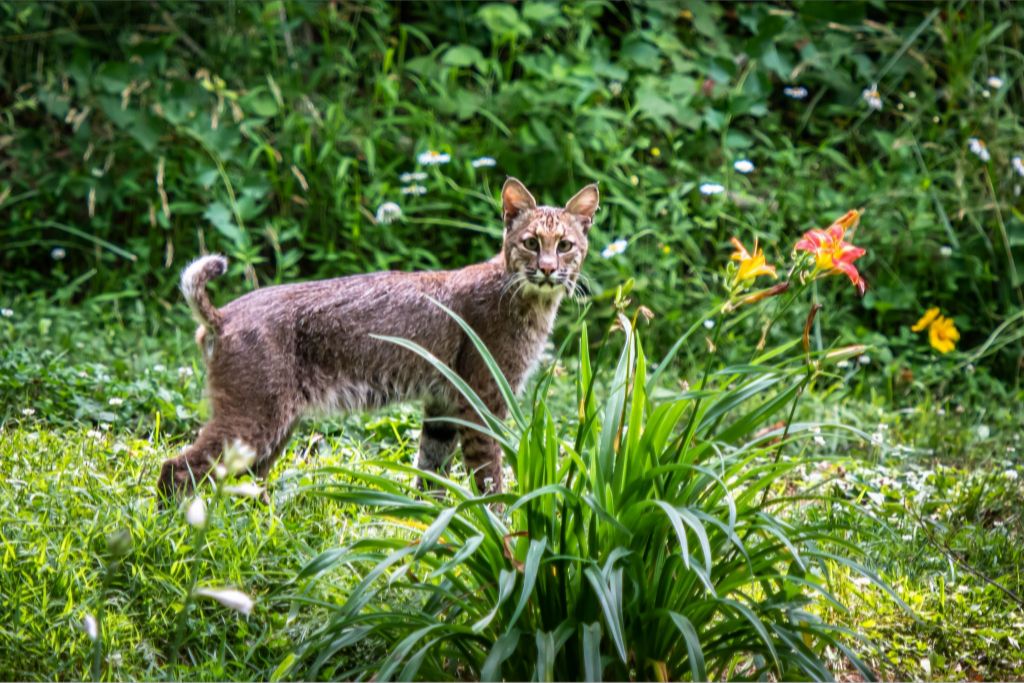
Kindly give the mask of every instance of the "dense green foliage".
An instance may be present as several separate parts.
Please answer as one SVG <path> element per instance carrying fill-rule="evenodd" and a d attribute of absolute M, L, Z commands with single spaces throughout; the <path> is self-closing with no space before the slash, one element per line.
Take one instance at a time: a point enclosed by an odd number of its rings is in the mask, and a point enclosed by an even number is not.
<path fill-rule="evenodd" d="M 863 264 L 872 287 L 862 305 L 835 304 L 850 324 L 845 336 L 878 345 L 893 374 L 931 354 L 905 327 L 933 304 L 955 318 L 968 348 L 977 346 L 1023 303 L 1024 228 L 1018 195 L 1023 179 L 1010 162 L 1021 150 L 1022 6 L 1016 3 L 898 4 L 827 3 L 708 5 L 701 2 L 554 4 L 213 3 L 198 13 L 192 5 L 148 3 L 23 4 L 0 2 L 0 20 L 11 39 L 0 43 L 0 102 L 4 118 L 2 201 L 6 245 L 0 257 L 4 290 L 30 292 L 59 286 L 68 297 L 96 294 L 127 298 L 146 291 L 171 302 L 176 271 L 202 249 L 226 251 L 252 284 L 389 268 L 452 267 L 494 252 L 500 235 L 493 194 L 505 174 L 520 176 L 546 201 L 564 200 L 583 181 L 600 180 L 604 204 L 593 254 L 618 237 L 630 240 L 624 255 L 590 261 L 592 290 L 598 296 L 632 276 L 637 296 L 664 319 L 652 340 L 673 340 L 686 320 L 679 304 L 705 301 L 716 277 L 703 266 L 718 261 L 730 235 L 761 239 L 770 261 L 789 253 L 794 233 L 855 206 L 867 208 L 861 235 L 872 247 Z M 975 361 L 1016 382 L 1020 352 L 1020 324 L 1004 329 Z M 374 221 L 375 209 L 386 200 L 400 202 L 404 220 L 385 226 Z M 425 195 L 402 195 L 400 174 L 425 170 Z M 431 149 L 451 154 L 451 164 L 419 168 L 416 156 Z M 930 368 L 918 376 L 929 384 L 960 375 L 956 368 Z M 861 95 L 876 82 L 883 109 L 875 112 Z M 986 142 L 987 163 L 970 151 L 970 137 Z M 485 155 L 497 159 L 497 168 L 474 168 L 469 161 Z M 697 188 L 710 181 L 727 191 L 706 197 Z M 757 168 L 747 176 L 732 168 L 742 158 Z M 786 97 L 785 87 L 805 87 L 806 99 Z M 65 249 L 68 258 L 54 263 L 51 248 Z"/>
<path fill-rule="evenodd" d="M 1024 5 L 1004 2 L 911 3 L 499 2 L 30 3 L 0 2 L 0 679 L 492 678 L 849 678 L 1019 679 L 1024 676 L 1024 532 L 1021 445 L 1024 318 L 1024 124 Z M 415 406 L 319 420 L 301 428 L 267 484 L 268 506 L 241 496 L 222 480 L 182 507 L 160 505 L 153 486 L 160 462 L 188 443 L 207 411 L 192 324 L 175 288 L 181 267 L 204 250 L 228 254 L 233 271 L 215 285 L 218 303 L 258 285 L 375 270 L 456 267 L 492 255 L 501 239 L 496 194 L 505 175 L 519 176 L 546 203 L 562 202 L 584 183 L 599 180 L 602 196 L 585 271 L 590 297 L 564 306 L 554 353 L 506 421 L 484 416 L 507 452 L 510 491 L 495 499 L 477 497 L 458 465 L 441 498 L 421 495 L 410 486 L 420 418 Z M 824 277 L 807 254 L 788 275 L 784 266 L 802 233 L 862 206 L 865 215 L 847 238 L 868 252 L 856 264 L 871 286 L 859 299 L 845 277 Z M 747 293 L 728 259 L 731 237 L 760 246 L 791 289 L 756 306 L 737 304 Z M 942 354 L 910 325 L 934 306 L 963 332 L 954 351 Z M 203 591 L 237 587 L 255 602 L 241 615 Z M 396 221 L 377 212 L 388 201 L 400 207 Z M 205 525 L 195 523 L 198 499 L 206 500 Z"/>

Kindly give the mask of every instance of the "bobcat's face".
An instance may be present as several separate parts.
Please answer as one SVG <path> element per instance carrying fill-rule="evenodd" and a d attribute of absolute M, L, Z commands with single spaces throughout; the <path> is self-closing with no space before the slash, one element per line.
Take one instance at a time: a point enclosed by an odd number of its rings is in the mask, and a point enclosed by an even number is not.
<path fill-rule="evenodd" d="M 596 185 L 587 186 L 571 199 L 564 208 L 537 207 L 533 198 L 520 182 L 511 178 L 506 183 L 502 193 L 505 223 L 504 253 L 507 270 L 523 285 L 524 291 L 546 295 L 573 293 L 588 247 L 588 234 L 594 213 L 598 207 L 598 193 Z"/>

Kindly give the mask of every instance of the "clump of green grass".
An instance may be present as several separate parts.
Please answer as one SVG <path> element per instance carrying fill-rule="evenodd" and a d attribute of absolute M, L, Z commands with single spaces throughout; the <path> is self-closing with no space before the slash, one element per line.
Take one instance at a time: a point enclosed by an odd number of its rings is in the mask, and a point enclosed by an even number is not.
<path fill-rule="evenodd" d="M 0 431 L 0 458 L 5 470 L 0 492 L 0 679 L 33 680 L 44 678 L 124 680 L 147 679 L 243 680 L 268 678 L 291 648 L 292 638 L 313 627 L 317 613 L 292 614 L 282 593 L 304 562 L 344 536 L 346 527 L 359 518 L 356 509 L 329 500 L 295 495 L 296 486 L 311 477 L 311 466 L 285 470 L 274 483 L 274 502 L 268 507 L 246 498 L 214 497 L 209 486 L 198 493 L 208 501 L 208 525 L 201 539 L 176 506 L 161 507 L 153 486 L 161 459 L 174 454 L 174 444 L 119 430 L 101 432 L 83 427 L 58 430 L 39 423 L 19 427 L 8 423 Z M 256 601 L 249 617 L 204 598 L 188 599 L 191 586 L 201 588 L 238 588 Z M 360 455 L 360 444 L 329 436 L 322 448 L 313 450 L 322 465 Z M 341 581 L 316 593 L 322 599 L 340 599 L 351 587 Z M 171 660 L 180 619 L 183 627 L 176 661 Z"/>

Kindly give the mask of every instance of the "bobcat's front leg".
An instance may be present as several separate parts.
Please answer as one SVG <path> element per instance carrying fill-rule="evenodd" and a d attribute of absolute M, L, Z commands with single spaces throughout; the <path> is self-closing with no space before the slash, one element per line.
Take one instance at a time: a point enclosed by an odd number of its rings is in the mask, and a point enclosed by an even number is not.
<path fill-rule="evenodd" d="M 466 469 L 473 473 L 478 491 L 482 494 L 501 493 L 503 489 L 503 480 L 502 471 L 503 453 L 499 444 L 493 439 L 474 429 L 463 427 L 460 432 L 463 459 Z M 464 421 L 480 424 L 480 418 L 469 404 L 460 400 L 458 416 Z M 500 420 L 505 414 L 505 406 L 501 400 L 489 401 L 485 400 L 491 410 Z"/>
<path fill-rule="evenodd" d="M 418 454 L 416 461 L 416 468 L 425 471 L 447 474 L 451 458 L 458 444 L 458 429 L 455 425 L 437 419 L 451 416 L 452 411 L 450 407 L 439 403 L 429 402 L 424 406 L 424 417 Z M 422 490 L 426 488 L 424 480 L 418 476 L 413 485 Z"/>

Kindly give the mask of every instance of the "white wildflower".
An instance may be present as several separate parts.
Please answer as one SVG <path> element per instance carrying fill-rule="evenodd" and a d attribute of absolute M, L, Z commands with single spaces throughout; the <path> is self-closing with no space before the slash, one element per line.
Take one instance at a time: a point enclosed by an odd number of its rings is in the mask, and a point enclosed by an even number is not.
<path fill-rule="evenodd" d="M 101 431 L 95 430 L 88 430 L 86 433 L 86 437 L 94 439 L 100 439 L 103 435 Z"/>
<path fill-rule="evenodd" d="M 7 308 L 0 308 L 0 316 L 8 318 L 12 317 L 14 314 L 14 310 Z"/>
<path fill-rule="evenodd" d="M 229 495 L 251 498 L 258 498 L 262 496 L 264 488 L 252 482 L 246 482 L 241 484 L 226 486 L 222 490 Z"/>
<path fill-rule="evenodd" d="M 198 528 L 205 526 L 207 518 L 205 501 L 200 497 L 197 496 L 189 503 L 185 511 L 185 517 L 187 522 L 192 526 Z"/>
<path fill-rule="evenodd" d="M 718 194 L 724 192 L 725 188 L 721 185 L 716 183 L 705 183 L 700 186 L 699 191 L 704 195 L 708 196 Z"/>
<path fill-rule="evenodd" d="M 402 212 L 401 208 L 397 203 L 391 202 L 385 202 L 380 205 L 376 212 L 375 218 L 378 223 L 387 225 L 402 217 Z"/>
<path fill-rule="evenodd" d="M 869 108 L 877 111 L 881 111 L 883 107 L 882 100 L 877 88 L 877 84 L 873 84 L 868 88 L 864 89 L 862 92 L 862 97 L 867 103 Z"/>
<path fill-rule="evenodd" d="M 856 359 L 860 365 L 866 365 L 870 364 L 871 360 L 870 356 L 865 354 L 860 356 Z"/>
<path fill-rule="evenodd" d="M 609 91 L 613 97 L 617 97 L 622 94 L 623 85 L 620 81 L 613 81 L 608 84 Z"/>
<path fill-rule="evenodd" d="M 734 169 L 738 172 L 744 174 L 749 174 L 755 170 L 755 165 L 750 161 L 746 159 L 737 160 L 734 164 Z"/>
<path fill-rule="evenodd" d="M 703 326 L 707 329 L 713 329 L 715 325 L 715 321 L 714 320 L 709 318 L 703 322 Z"/>
<path fill-rule="evenodd" d="M 210 598 L 218 602 L 224 606 L 242 613 L 247 616 L 251 613 L 255 602 L 246 594 L 236 589 L 226 588 L 217 589 L 213 588 L 200 588 L 195 591 L 195 595 Z"/>
<path fill-rule="evenodd" d="M 983 161 L 987 163 L 990 159 L 990 153 L 986 143 L 979 138 L 973 137 L 968 139 L 968 144 L 970 151 Z"/>
<path fill-rule="evenodd" d="M 862 588 L 871 585 L 871 579 L 867 577 L 862 576 L 852 579 L 852 583 Z"/>
<path fill-rule="evenodd" d="M 1019 479 L 1019 474 L 1016 470 L 1010 469 L 1004 472 L 1003 475 L 1007 480 L 1015 481 Z"/>
<path fill-rule="evenodd" d="M 984 424 L 980 424 L 976 429 L 976 431 L 978 438 L 983 440 L 989 438 L 990 434 L 990 428 Z"/>
<path fill-rule="evenodd" d="M 128 445 L 122 442 L 116 442 L 113 448 L 113 452 L 116 454 L 129 451 L 130 449 Z"/>
<path fill-rule="evenodd" d="M 1011 160 L 1012 167 L 1017 174 L 1024 177 L 1024 159 L 1020 156 L 1014 156 Z"/>
<path fill-rule="evenodd" d="M 474 168 L 486 168 L 495 167 L 497 163 L 495 159 L 491 157 L 484 156 L 478 158 L 471 161 L 471 166 Z"/>
<path fill-rule="evenodd" d="M 850 363 L 848 360 L 844 359 L 845 360 L 841 360 L 836 363 L 836 367 L 842 369 L 848 368 L 850 367 Z"/>
<path fill-rule="evenodd" d="M 871 442 L 873 446 L 879 447 L 883 445 L 884 441 L 884 437 L 882 433 L 878 432 L 871 435 Z"/>
<path fill-rule="evenodd" d="M 91 641 L 96 641 L 99 636 L 99 628 L 98 623 L 94 616 L 90 614 L 86 614 L 79 626 Z"/>
<path fill-rule="evenodd" d="M 33 416 L 36 412 L 36 410 L 32 408 L 25 408 L 21 410 L 22 415 L 29 417 Z"/>
<path fill-rule="evenodd" d="M 876 492 L 868 492 L 867 495 L 870 500 L 877 506 L 881 506 L 885 501 L 885 497 L 883 494 Z"/>
<path fill-rule="evenodd" d="M 792 99 L 801 100 L 805 99 L 808 95 L 808 91 L 805 87 L 799 86 L 787 87 L 783 90 L 784 95 Z"/>
<path fill-rule="evenodd" d="M 190 377 L 194 374 L 192 368 L 186 366 L 178 367 L 178 374 L 180 378 L 185 378 Z"/>
<path fill-rule="evenodd" d="M 986 80 L 986 84 L 991 88 L 995 90 L 998 90 L 1003 87 L 1004 83 L 1003 79 L 997 76 L 993 75 Z"/>
<path fill-rule="evenodd" d="M 820 447 L 825 447 L 826 443 L 825 438 L 820 435 L 815 435 L 813 438 L 813 442 Z"/>
<path fill-rule="evenodd" d="M 621 254 L 625 251 L 628 245 L 628 241 L 624 239 L 618 239 L 611 243 L 601 252 L 601 256 L 606 259 L 608 259 Z"/>
<path fill-rule="evenodd" d="M 238 439 L 236 439 L 229 447 L 225 449 L 223 457 L 223 463 L 230 474 L 237 475 L 248 471 L 256 459 L 256 452 L 250 445 Z"/>
<path fill-rule="evenodd" d="M 401 193 L 404 195 L 421 195 L 426 194 L 427 188 L 421 185 L 412 185 L 401 188 Z"/>
<path fill-rule="evenodd" d="M 114 397 L 108 400 L 108 405 L 114 407 L 118 407 L 124 404 L 124 400 L 118 397 Z"/>
<path fill-rule="evenodd" d="M 55 247 L 50 253 L 52 259 L 56 261 L 63 260 L 66 256 L 66 252 L 63 248 Z"/>
<path fill-rule="evenodd" d="M 451 159 L 449 154 L 436 152 L 438 151 L 430 150 L 418 155 L 417 160 L 421 165 L 440 165 L 448 163 Z"/>
<path fill-rule="evenodd" d="M 941 256 L 945 258 L 949 258 L 953 253 L 953 248 L 947 245 L 943 245 L 939 250 Z"/>
<path fill-rule="evenodd" d="M 399 177 L 400 183 L 407 184 L 422 181 L 427 179 L 428 175 L 426 172 L 419 171 L 415 172 L 410 172 L 402 173 Z"/>

